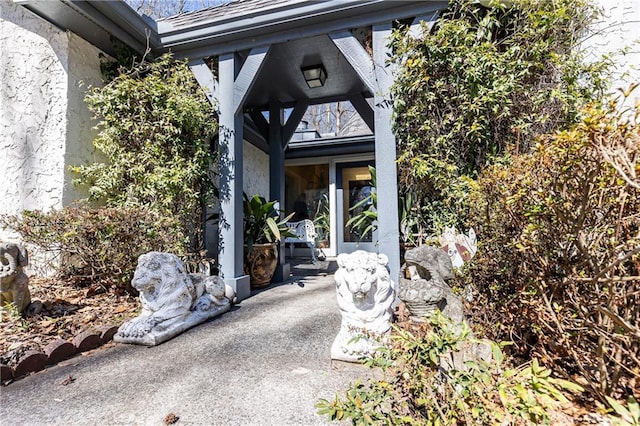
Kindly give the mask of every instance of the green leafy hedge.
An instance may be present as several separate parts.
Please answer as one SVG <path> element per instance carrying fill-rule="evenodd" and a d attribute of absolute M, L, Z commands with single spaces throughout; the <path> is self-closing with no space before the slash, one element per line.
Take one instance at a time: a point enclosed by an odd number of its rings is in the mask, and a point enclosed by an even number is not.
<path fill-rule="evenodd" d="M 86 102 L 98 120 L 99 136 L 93 141 L 97 152 L 105 160 L 70 168 L 79 175 L 74 183 L 87 187 L 91 200 L 112 207 L 137 205 L 142 206 L 165 217 L 176 220 L 181 224 L 187 250 L 193 252 L 202 249 L 202 208 L 209 201 L 214 190 L 210 176 L 210 165 L 215 158 L 211 143 L 217 132 L 217 118 L 215 109 L 210 104 L 185 61 L 175 61 L 167 54 L 153 62 L 143 62 L 130 69 L 121 69 L 121 73 L 103 87 L 92 88 L 86 96 Z"/>
<path fill-rule="evenodd" d="M 602 93 L 605 64 L 601 62 L 587 64 L 582 61 L 578 44 L 582 33 L 595 15 L 587 0 L 531 1 L 524 0 L 508 2 L 509 8 L 497 1 L 490 7 L 485 7 L 475 0 L 453 0 L 430 32 L 425 24 L 423 37 L 415 37 L 403 27 L 395 31 L 392 45 L 399 70 L 393 89 L 396 134 L 399 156 L 399 176 L 402 187 L 415 194 L 430 232 L 439 233 L 445 225 L 462 225 L 468 215 L 466 200 L 476 175 L 488 164 L 503 161 L 511 154 L 529 152 L 539 135 L 566 128 L 577 121 L 580 107 Z"/>

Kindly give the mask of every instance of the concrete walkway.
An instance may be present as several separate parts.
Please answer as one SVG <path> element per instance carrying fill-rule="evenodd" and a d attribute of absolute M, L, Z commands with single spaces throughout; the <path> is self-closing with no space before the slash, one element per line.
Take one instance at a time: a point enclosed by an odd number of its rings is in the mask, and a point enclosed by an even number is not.
<path fill-rule="evenodd" d="M 190 330 L 159 346 L 150 348 L 113 343 L 17 381 L 1 389 L 0 425 L 163 425 L 166 414 L 173 413 L 179 418 L 178 425 L 327 425 L 326 420 L 316 414 L 315 404 L 320 397 L 331 398 L 356 378 L 365 376 L 369 371 L 362 366 L 330 361 L 330 346 L 339 329 L 340 319 L 333 281 L 335 262 L 325 261 L 316 265 L 300 264 L 293 268 L 293 280 L 255 293 L 225 314 Z M 61 383 L 70 376 L 76 380 L 65 386 Z"/>

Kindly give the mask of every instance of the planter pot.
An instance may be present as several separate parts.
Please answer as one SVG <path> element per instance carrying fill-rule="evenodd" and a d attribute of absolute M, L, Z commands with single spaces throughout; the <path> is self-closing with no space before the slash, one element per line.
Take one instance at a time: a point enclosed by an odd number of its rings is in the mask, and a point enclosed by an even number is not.
<path fill-rule="evenodd" d="M 251 251 L 247 256 L 245 260 L 245 266 L 246 272 L 250 277 L 250 283 L 252 288 L 258 288 L 266 286 L 269 284 L 275 272 L 278 260 L 277 257 L 277 243 L 267 243 L 265 244 L 254 244 Z"/>

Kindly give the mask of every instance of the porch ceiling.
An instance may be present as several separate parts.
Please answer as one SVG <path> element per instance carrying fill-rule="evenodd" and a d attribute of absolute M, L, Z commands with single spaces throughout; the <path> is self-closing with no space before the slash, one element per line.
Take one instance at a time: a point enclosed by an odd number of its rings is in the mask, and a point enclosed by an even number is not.
<path fill-rule="evenodd" d="M 246 108 L 256 107 L 265 109 L 270 101 L 278 101 L 286 106 L 300 100 L 309 100 L 311 104 L 326 101 L 344 99 L 353 94 L 362 94 L 366 97 L 372 96 L 353 69 L 331 40 L 326 34 L 318 36 L 290 41 L 272 46 L 265 64 L 257 78 L 255 84 L 247 97 Z M 323 63 L 327 73 L 327 78 L 324 87 L 309 88 L 304 79 L 300 67 Z"/>

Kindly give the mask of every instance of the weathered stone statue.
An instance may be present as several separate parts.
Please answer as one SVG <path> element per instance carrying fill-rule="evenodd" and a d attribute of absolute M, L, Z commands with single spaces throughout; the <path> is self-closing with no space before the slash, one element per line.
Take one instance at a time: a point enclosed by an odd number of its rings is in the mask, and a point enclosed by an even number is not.
<path fill-rule="evenodd" d="M 186 273 L 186 266 L 175 254 L 156 252 L 150 252 L 139 257 L 138 263 L 131 285 L 138 290 L 142 308 L 141 315 L 124 323 L 114 337 L 114 342 L 131 343 L 153 346 L 161 343 L 192 327 L 229 310 L 233 296 L 233 290 L 227 288 L 220 277 Z"/>
<path fill-rule="evenodd" d="M 450 256 L 442 248 L 426 246 L 423 246 L 408 250 L 405 254 L 404 277 L 400 277 L 399 285 L 398 298 L 406 304 L 414 321 L 421 321 L 434 310 L 439 309 L 442 314 L 450 319 L 458 335 L 462 332 L 465 321 L 462 301 L 452 290 L 444 280 L 454 278 L 453 266 Z M 467 369 L 465 362 L 474 360 L 483 359 L 487 361 L 491 359 L 491 348 L 487 343 L 468 340 L 460 344 L 458 350 L 441 357 L 441 366 L 445 371 L 454 368 L 460 370 Z"/>
<path fill-rule="evenodd" d="M 403 268 L 406 277 L 400 277 L 398 298 L 405 302 L 415 321 L 427 315 L 431 310 L 438 309 L 455 322 L 460 322 L 464 320 L 462 303 L 445 281 L 454 277 L 451 259 L 441 248 L 428 246 L 421 246 L 408 250 L 405 254 L 405 264 Z"/>
<path fill-rule="evenodd" d="M 24 312 L 31 302 L 31 298 L 28 286 L 29 282 L 29 278 L 23 271 L 23 267 L 28 266 L 28 254 L 26 249 L 21 245 L 14 243 L 4 242 L 0 244 L 0 313 L 7 313 L 6 305 L 10 303 L 14 305 L 20 313 Z"/>
<path fill-rule="evenodd" d="M 391 306 L 395 298 L 395 290 L 387 268 L 388 258 L 383 254 L 376 254 L 363 251 L 357 251 L 350 254 L 341 254 L 336 258 L 339 268 L 335 274 L 335 279 L 338 303 L 342 316 L 341 328 L 333 343 L 331 350 L 331 359 L 352 362 L 357 362 L 364 356 L 373 352 L 379 344 L 376 340 L 376 336 L 381 336 L 390 330 L 393 312 Z"/>

